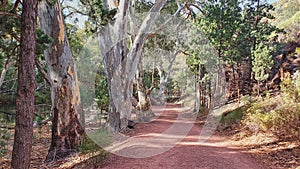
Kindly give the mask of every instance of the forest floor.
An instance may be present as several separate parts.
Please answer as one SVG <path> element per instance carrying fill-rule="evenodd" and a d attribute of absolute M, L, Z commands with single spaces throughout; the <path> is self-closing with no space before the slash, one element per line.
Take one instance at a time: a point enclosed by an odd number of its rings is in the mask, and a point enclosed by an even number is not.
<path fill-rule="evenodd" d="M 58 161 L 47 166 L 43 163 L 49 147 L 51 134 L 49 126 L 44 126 L 41 132 L 35 131 L 32 157 L 31 168 L 81 168 L 130 169 L 160 169 L 158 168 L 167 169 L 185 169 L 187 168 L 208 169 L 284 169 L 288 168 L 295 169 L 300 169 L 300 148 L 299 143 L 291 142 L 281 142 L 270 136 L 261 135 L 245 137 L 242 131 L 237 131 L 229 130 L 231 132 L 217 131 L 205 141 L 198 140 L 204 125 L 204 119 L 195 119 L 191 117 L 186 113 L 186 109 L 179 107 L 181 105 L 169 104 L 165 107 L 165 111 L 157 110 L 157 118 L 149 123 L 138 123 L 134 129 L 128 129 L 122 133 L 130 137 L 129 139 L 120 142 L 108 148 L 111 153 L 100 160 L 90 160 L 84 155 L 77 155 Z M 9 168 L 12 148 L 9 146 L 9 153 L 0 160 L 0 169 L 5 168 Z M 10 144 L 12 146 L 12 139 Z"/>

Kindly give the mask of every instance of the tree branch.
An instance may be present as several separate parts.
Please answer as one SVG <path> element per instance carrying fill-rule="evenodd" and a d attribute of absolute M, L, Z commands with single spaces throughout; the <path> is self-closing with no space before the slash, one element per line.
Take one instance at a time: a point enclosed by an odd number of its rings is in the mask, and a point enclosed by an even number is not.
<path fill-rule="evenodd" d="M 20 38 L 16 33 L 12 32 L 10 35 L 14 38 L 19 42 L 20 42 Z"/>
<path fill-rule="evenodd" d="M 13 116 L 17 115 L 15 113 L 11 113 L 4 111 L 0 110 L 0 113 L 12 116 Z"/>
<path fill-rule="evenodd" d="M 138 33 L 138 34 L 135 39 L 133 45 L 129 51 L 128 60 L 131 60 L 127 66 L 126 66 L 130 72 L 133 68 L 133 70 L 137 69 L 135 67 L 134 69 L 132 64 L 137 62 L 135 60 L 140 58 L 141 53 L 141 49 L 142 49 L 147 38 L 150 30 L 150 28 L 155 21 L 158 14 L 163 7 L 166 2 L 166 0 L 157 0 L 153 7 L 150 10 L 145 18 L 146 18 L 143 22 Z"/>
<path fill-rule="evenodd" d="M 9 69 L 13 64 L 14 63 L 14 59 L 7 59 L 3 69 L 1 73 L 0 80 L 0 87 L 1 87 L 4 81 L 6 74 Z"/>
<path fill-rule="evenodd" d="M 2 8 L 6 6 L 8 2 L 8 0 L 0 0 L 1 4 L 0 2 L 0 8 Z"/>
<path fill-rule="evenodd" d="M 43 125 L 45 125 L 50 121 L 52 121 L 53 117 L 54 116 L 50 116 L 50 117 L 38 123 L 36 123 L 32 126 L 35 128 L 39 127 Z"/>
<path fill-rule="evenodd" d="M 35 59 L 35 64 L 37 68 L 44 78 L 52 88 L 53 84 L 53 83 L 50 77 L 47 73 L 48 72 L 45 72 L 42 66 L 42 65 L 38 59 Z"/>
<path fill-rule="evenodd" d="M 13 7 L 10 11 L 11 13 L 16 10 L 19 4 L 20 4 L 20 0 L 16 0 L 16 1 Z"/>
<path fill-rule="evenodd" d="M 152 79 L 150 88 L 146 91 L 146 95 L 150 95 L 150 94 L 154 88 L 155 86 L 155 76 L 154 78 L 155 72 L 156 58 L 155 56 L 154 60 L 152 74 L 151 79 L 152 77 L 151 81 Z"/>
<path fill-rule="evenodd" d="M 0 128 L 5 129 L 7 129 L 10 130 L 15 128 L 12 126 L 8 126 L 0 125 Z"/>
<path fill-rule="evenodd" d="M 66 18 L 74 14 L 74 13 L 78 13 L 82 15 L 88 16 L 88 14 L 81 11 L 80 11 L 72 6 L 67 5 L 65 8 L 70 9 L 72 9 L 72 11 L 64 17 Z"/>
<path fill-rule="evenodd" d="M 21 19 L 21 16 L 20 15 L 8 12 L 6 12 L 0 11 L 0 15 L 4 15 L 11 16 L 16 18 Z"/>

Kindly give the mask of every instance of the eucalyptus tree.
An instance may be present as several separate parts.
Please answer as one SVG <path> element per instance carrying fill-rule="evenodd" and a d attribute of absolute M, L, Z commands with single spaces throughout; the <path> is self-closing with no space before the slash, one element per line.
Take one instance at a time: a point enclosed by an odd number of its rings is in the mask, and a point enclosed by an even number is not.
<path fill-rule="evenodd" d="M 51 88 L 51 95 L 53 116 L 52 121 L 52 134 L 51 145 L 46 160 L 47 161 L 67 156 L 77 150 L 82 140 L 84 133 L 84 128 L 83 124 L 84 118 L 80 96 L 76 68 L 72 53 L 67 36 L 66 29 L 60 3 L 59 1 L 53 1 L 49 2 L 43 0 L 39 2 L 39 10 L 38 15 L 41 29 L 50 37 L 52 38 L 52 42 L 44 52 L 47 70 L 47 74 Z"/>
<path fill-rule="evenodd" d="M 118 8 L 118 11 L 114 25 L 111 27 L 104 27 L 104 35 L 100 37 L 100 49 L 107 75 L 108 84 L 109 88 L 110 104 L 108 120 L 108 127 L 115 131 L 123 129 L 127 127 L 127 122 L 130 117 L 132 106 L 131 102 L 132 92 L 132 82 L 135 75 L 143 47 L 148 36 L 148 33 L 158 14 L 166 2 L 166 0 L 158 0 L 149 11 L 139 28 L 137 28 L 132 32 L 135 36 L 132 44 L 128 47 L 127 42 L 128 37 L 127 34 L 129 21 L 129 16 L 134 16 L 134 6 L 137 1 L 120 1 L 120 3 L 116 5 L 113 1 L 109 1 L 105 6 L 112 9 Z"/>
<path fill-rule="evenodd" d="M 191 6 L 191 2 L 187 1 L 180 3 L 176 1 L 168 1 L 163 0 L 151 1 L 114 1 L 102 1 L 96 10 L 88 6 L 89 2 L 84 1 L 82 2 L 88 9 L 86 13 L 93 13 L 93 15 L 88 18 L 93 20 L 88 24 L 95 24 L 99 32 L 100 48 L 101 54 L 103 58 L 105 68 L 108 82 L 110 101 L 108 121 L 108 127 L 115 131 L 123 129 L 127 126 L 127 121 L 130 117 L 132 106 L 131 101 L 133 80 L 137 71 L 143 49 L 147 42 L 145 41 L 151 36 L 159 34 L 150 30 L 153 25 L 158 26 L 158 31 L 162 27 L 166 26 L 173 18 L 185 10 L 192 11 Z M 167 12 L 170 7 L 173 13 L 169 18 L 165 18 L 165 22 L 160 25 L 155 23 L 159 12 Z M 136 17 L 138 12 L 144 12 L 144 16 L 141 18 Z M 113 16 L 116 14 L 114 18 L 108 18 L 108 16 Z"/>

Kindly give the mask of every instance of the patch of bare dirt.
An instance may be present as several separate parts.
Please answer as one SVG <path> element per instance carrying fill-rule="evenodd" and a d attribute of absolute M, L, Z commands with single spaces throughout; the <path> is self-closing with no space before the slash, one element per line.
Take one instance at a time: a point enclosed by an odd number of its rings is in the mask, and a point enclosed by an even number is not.
<path fill-rule="evenodd" d="M 181 111 L 172 110 L 180 105 L 168 105 L 166 110 L 155 120 L 149 123 L 143 124 L 138 124 L 134 130 L 128 131 L 125 134 L 135 138 L 125 144 L 131 145 L 118 149 L 115 153 L 117 154 L 112 154 L 97 168 L 116 169 L 122 168 L 125 169 L 141 169 L 139 168 L 148 169 L 146 168 L 179 169 L 193 168 L 204 169 L 263 169 L 272 168 L 272 166 L 263 164 L 256 159 L 251 157 L 250 154 L 245 152 L 245 149 L 230 145 L 225 136 L 214 135 L 205 142 L 199 142 L 199 136 L 204 123 L 198 119 L 192 126 L 188 133 L 173 147 L 156 155 L 151 156 L 144 158 L 134 158 L 126 156 L 120 156 L 120 154 L 129 154 L 142 153 L 137 149 L 142 149 L 141 147 L 137 147 L 136 141 L 141 138 L 147 138 L 144 143 L 144 152 L 145 154 L 154 149 L 148 148 L 152 146 L 159 149 L 163 149 L 168 145 L 165 145 L 165 140 L 155 146 L 151 140 L 156 140 L 158 135 L 161 137 L 166 138 L 167 136 L 160 134 L 169 130 L 173 126 L 174 122 L 180 115 Z M 168 135 L 169 139 L 179 135 Z"/>
<path fill-rule="evenodd" d="M 42 167 L 45 158 L 47 154 L 51 141 L 51 129 L 48 127 L 50 126 L 43 126 L 40 131 L 38 129 L 34 129 L 33 142 L 32 152 L 31 157 L 31 168 L 34 169 L 40 168 L 41 165 Z M 11 134 L 11 139 L 9 140 L 7 148 L 8 150 L 7 154 L 0 159 L 0 168 L 3 169 L 8 169 L 10 168 L 13 145 L 13 140 L 14 130 L 9 130 L 10 136 Z"/>
<path fill-rule="evenodd" d="M 269 166 L 273 169 L 300 169 L 300 140 L 290 140 L 286 141 L 280 140 L 273 135 L 269 133 L 261 133 L 253 134 L 249 132 L 237 124 L 234 124 L 228 128 L 224 130 L 219 130 L 218 133 L 223 135 L 229 138 L 227 142 L 231 145 L 244 148 L 243 152 L 250 154 L 252 158 L 261 161 L 264 165 Z"/>
<path fill-rule="evenodd" d="M 176 169 L 197 168 L 202 169 L 266 169 L 270 168 L 275 169 L 281 169 L 285 168 L 296 169 L 300 169 L 300 151 L 299 142 L 286 142 L 280 141 L 269 135 L 258 135 L 249 137 L 249 134 L 240 131 L 230 130 L 230 132 L 220 132 L 216 133 L 205 142 L 199 142 L 199 136 L 204 122 L 198 119 L 192 126 L 188 133 L 174 146 L 156 155 L 145 158 L 135 158 L 125 157 L 114 154 L 110 154 L 108 158 L 99 160 L 96 154 L 92 155 L 90 154 L 86 155 L 78 154 L 63 160 L 57 161 L 47 166 L 43 164 L 46 155 L 50 144 L 51 132 L 48 126 L 44 126 L 40 133 L 35 129 L 34 143 L 32 154 L 32 168 L 95 168 L 120 169 L 118 168 L 129 169 L 145 169 L 149 168 Z M 134 147 L 135 141 L 141 138 L 146 139 L 146 143 L 154 147 L 155 142 L 151 142 L 158 134 L 161 137 L 166 137 L 166 135 L 160 135 L 171 127 L 182 112 L 175 109 L 181 106 L 169 104 L 164 112 L 156 119 L 149 123 L 140 123 L 136 125 L 135 129 L 123 131 L 123 134 L 130 136 L 136 139 L 128 142 L 133 147 L 118 148 L 118 152 L 131 153 L 135 150 L 137 154 L 140 147 Z M 8 154 L 0 159 L 0 168 L 3 169 L 9 168 L 10 164 L 12 147 L 12 140 L 11 140 Z M 161 149 L 169 146 L 163 142 L 161 145 L 157 144 L 156 148 Z M 169 135 L 168 138 L 173 138 L 175 135 Z M 185 120 L 183 124 L 187 124 Z"/>

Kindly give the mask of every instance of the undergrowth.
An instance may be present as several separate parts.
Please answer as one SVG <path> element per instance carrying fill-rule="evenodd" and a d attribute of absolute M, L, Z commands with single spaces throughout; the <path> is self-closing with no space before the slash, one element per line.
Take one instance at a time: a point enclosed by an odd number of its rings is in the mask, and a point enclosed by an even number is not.
<path fill-rule="evenodd" d="M 88 159 L 84 161 L 86 167 L 89 166 L 89 167 L 93 167 L 97 166 L 102 163 L 104 159 L 108 156 L 109 153 L 102 148 L 97 144 L 90 138 L 87 135 L 82 142 L 79 148 L 80 153 L 84 154 L 88 156 Z"/>
<path fill-rule="evenodd" d="M 245 115 L 242 122 L 246 129 L 255 134 L 259 132 L 270 132 L 274 135 L 283 140 L 290 139 L 300 139 L 300 73 L 298 72 L 291 77 L 287 77 L 281 84 L 281 89 L 282 93 L 275 97 L 270 97 L 268 94 L 265 98 L 260 98 L 255 102 L 250 104 L 249 108 L 245 111 Z"/>
<path fill-rule="evenodd" d="M 235 124 L 239 123 L 243 117 L 243 114 L 246 108 L 243 106 L 244 107 L 240 107 L 230 112 L 226 113 L 222 116 L 220 121 L 224 128 L 226 128 Z"/>
<path fill-rule="evenodd" d="M 7 129 L 4 129 L 0 128 L 0 157 L 4 156 L 7 153 L 8 149 L 8 142 L 11 136 Z"/>

